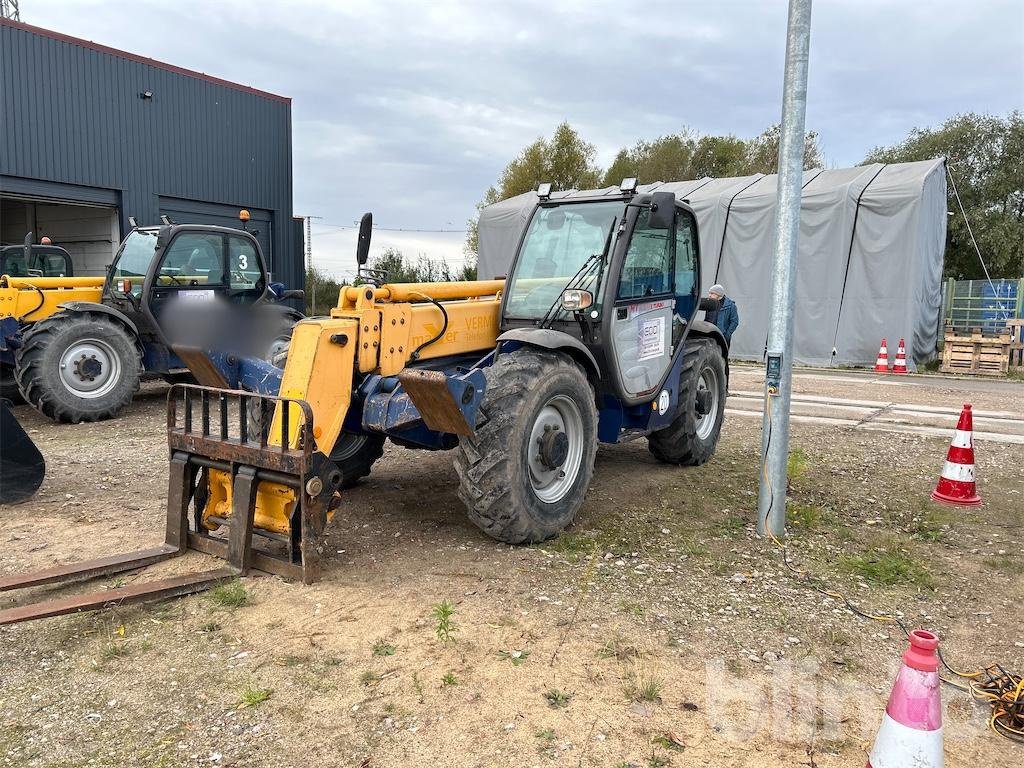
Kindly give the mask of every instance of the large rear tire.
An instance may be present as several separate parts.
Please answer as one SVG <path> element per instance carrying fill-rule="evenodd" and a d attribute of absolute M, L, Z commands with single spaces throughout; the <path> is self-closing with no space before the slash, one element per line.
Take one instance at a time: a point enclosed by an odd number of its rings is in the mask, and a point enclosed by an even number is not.
<path fill-rule="evenodd" d="M 566 355 L 524 348 L 502 355 L 486 372 L 487 388 L 475 434 L 461 438 L 454 462 L 460 481 L 460 496 L 466 504 L 470 519 L 492 538 L 511 544 L 536 543 L 551 538 L 568 526 L 581 506 L 592 477 L 597 446 L 597 412 L 593 391 L 582 369 Z"/>
<path fill-rule="evenodd" d="M 32 325 L 25 335 L 22 347 L 17 352 L 16 377 L 20 392 L 27 402 L 54 421 L 75 423 L 108 419 L 118 415 L 128 406 L 139 387 L 141 371 L 141 353 L 134 338 L 124 326 L 113 318 L 98 312 L 60 312 Z"/>
<path fill-rule="evenodd" d="M 679 386 L 679 394 L 676 417 L 670 425 L 648 435 L 648 448 L 654 456 L 665 463 L 694 466 L 703 464 L 711 458 L 715 451 L 723 423 L 726 394 L 726 366 L 720 347 L 711 339 L 700 338 L 687 341 Z"/>

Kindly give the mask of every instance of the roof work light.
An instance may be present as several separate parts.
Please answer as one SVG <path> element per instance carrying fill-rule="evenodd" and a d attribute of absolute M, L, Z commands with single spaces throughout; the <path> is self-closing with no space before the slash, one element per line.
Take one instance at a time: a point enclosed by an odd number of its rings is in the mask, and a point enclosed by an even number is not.
<path fill-rule="evenodd" d="M 638 186 L 638 179 L 633 177 L 627 177 L 629 178 L 624 178 L 620 185 L 620 192 L 627 194 L 635 194 Z"/>
<path fill-rule="evenodd" d="M 540 183 L 537 189 L 537 194 L 540 199 L 544 200 L 549 198 L 552 190 L 552 183 Z"/>

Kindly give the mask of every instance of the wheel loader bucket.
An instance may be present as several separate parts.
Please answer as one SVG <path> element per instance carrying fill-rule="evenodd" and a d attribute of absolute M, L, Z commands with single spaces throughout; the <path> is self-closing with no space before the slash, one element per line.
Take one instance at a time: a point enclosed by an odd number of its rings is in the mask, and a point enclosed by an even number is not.
<path fill-rule="evenodd" d="M 40 486 L 45 474 L 45 464 L 44 457 L 12 413 L 9 401 L 0 399 L 0 504 L 13 504 L 25 501 L 33 496 Z"/>

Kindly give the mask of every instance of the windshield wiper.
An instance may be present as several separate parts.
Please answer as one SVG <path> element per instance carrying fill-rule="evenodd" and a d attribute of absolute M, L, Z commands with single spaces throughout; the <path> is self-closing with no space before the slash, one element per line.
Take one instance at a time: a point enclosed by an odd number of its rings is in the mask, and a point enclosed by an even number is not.
<path fill-rule="evenodd" d="M 559 291 L 555 300 L 542 317 L 538 327 L 545 328 L 555 321 L 562 310 L 560 306 L 564 292 L 568 290 L 579 288 L 585 278 L 589 277 L 590 269 L 597 262 L 601 268 L 598 273 L 597 285 L 601 284 L 600 280 L 610 247 L 616 221 L 613 220 L 602 252 L 593 254 L 587 259 L 579 269 Z"/>

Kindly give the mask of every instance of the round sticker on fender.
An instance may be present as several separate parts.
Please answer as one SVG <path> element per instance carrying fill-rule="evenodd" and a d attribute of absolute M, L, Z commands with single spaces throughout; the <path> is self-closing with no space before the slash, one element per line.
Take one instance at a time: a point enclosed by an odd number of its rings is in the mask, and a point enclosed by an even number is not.
<path fill-rule="evenodd" d="M 658 399 L 658 409 L 659 415 L 663 415 L 668 411 L 670 404 L 670 393 L 666 390 L 662 390 Z"/>

